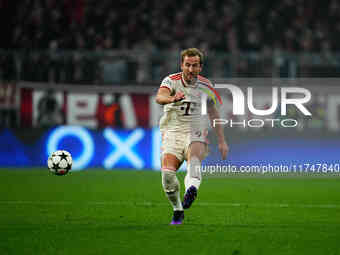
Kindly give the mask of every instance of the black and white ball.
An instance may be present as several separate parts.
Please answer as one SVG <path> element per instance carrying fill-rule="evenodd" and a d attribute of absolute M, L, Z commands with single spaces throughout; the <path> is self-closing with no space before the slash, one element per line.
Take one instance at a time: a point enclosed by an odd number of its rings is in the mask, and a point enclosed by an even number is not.
<path fill-rule="evenodd" d="M 71 155 L 68 151 L 62 150 L 58 150 L 51 154 L 48 159 L 48 167 L 49 171 L 56 175 L 64 175 L 68 173 L 71 169 L 72 165 L 72 159 Z"/>

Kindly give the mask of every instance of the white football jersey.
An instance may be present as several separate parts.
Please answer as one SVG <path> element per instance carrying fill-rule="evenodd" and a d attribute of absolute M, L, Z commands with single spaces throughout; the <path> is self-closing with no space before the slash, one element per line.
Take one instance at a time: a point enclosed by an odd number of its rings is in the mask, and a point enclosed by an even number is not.
<path fill-rule="evenodd" d="M 160 87 L 169 89 L 172 96 L 176 94 L 176 92 L 180 91 L 184 93 L 185 97 L 183 100 L 177 102 L 164 105 L 164 114 L 160 121 L 160 131 L 170 131 L 191 132 L 197 130 L 202 130 L 208 128 L 209 124 L 209 121 L 206 115 L 202 115 L 202 98 L 208 86 L 212 86 L 212 83 L 207 79 L 202 76 L 198 75 L 196 82 L 191 85 L 185 83 L 182 77 L 182 72 L 178 73 L 172 74 L 163 79 Z"/>

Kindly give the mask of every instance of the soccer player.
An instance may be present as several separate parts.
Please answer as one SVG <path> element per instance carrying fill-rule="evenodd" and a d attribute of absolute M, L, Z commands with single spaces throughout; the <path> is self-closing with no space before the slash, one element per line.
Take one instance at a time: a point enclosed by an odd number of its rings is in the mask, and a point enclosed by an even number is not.
<path fill-rule="evenodd" d="M 182 72 L 172 74 L 164 78 L 157 93 L 156 100 L 158 104 L 164 105 L 164 114 L 160 121 L 160 128 L 162 136 L 162 153 L 161 157 L 162 175 L 162 186 L 169 200 L 173 207 L 174 212 L 171 224 L 182 224 L 184 217 L 184 209 L 188 209 L 196 198 L 199 187 L 202 179 L 200 170 L 202 160 L 206 157 L 207 151 L 207 143 L 206 139 L 209 119 L 208 121 L 202 113 L 201 97 L 209 86 L 212 87 L 211 81 L 199 75 L 202 70 L 203 64 L 203 55 L 197 48 L 189 48 L 181 52 L 181 68 Z M 185 159 L 187 162 L 187 171 L 184 182 L 186 191 L 182 203 L 180 199 L 180 185 L 176 175 L 176 172 Z M 218 145 L 223 161 L 226 157 L 228 152 L 228 146 L 225 140 L 223 130 L 221 125 L 216 125 L 215 129 L 218 139 Z M 220 117 L 214 104 L 208 100 L 207 105 L 207 112 L 211 121 Z"/>

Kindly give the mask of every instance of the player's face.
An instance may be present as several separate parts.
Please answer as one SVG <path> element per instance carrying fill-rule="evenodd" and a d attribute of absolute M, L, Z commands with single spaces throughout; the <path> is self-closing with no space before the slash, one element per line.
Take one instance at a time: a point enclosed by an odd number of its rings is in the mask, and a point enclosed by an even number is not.
<path fill-rule="evenodd" d="M 202 68 L 200 64 L 200 57 L 198 56 L 185 56 L 181 65 L 181 69 L 183 72 L 183 77 L 186 82 L 191 82 L 195 79 L 196 79 L 198 74 L 201 72 Z"/>

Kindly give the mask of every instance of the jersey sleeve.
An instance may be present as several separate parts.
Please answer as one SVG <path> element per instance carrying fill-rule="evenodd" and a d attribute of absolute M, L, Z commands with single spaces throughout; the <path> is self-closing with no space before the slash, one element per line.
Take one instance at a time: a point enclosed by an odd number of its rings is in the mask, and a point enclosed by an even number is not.
<path fill-rule="evenodd" d="M 173 84 L 170 78 L 169 77 L 168 75 L 167 77 L 163 79 L 161 83 L 160 88 L 167 88 L 171 91 L 169 92 L 172 93 L 174 89 L 173 86 Z"/>
<path fill-rule="evenodd" d="M 215 98 L 213 99 L 212 97 L 208 96 L 207 101 L 207 105 L 210 106 L 214 106 L 215 104 L 214 99 L 216 100 L 216 98 Z M 212 84 L 209 80 L 209 85 L 214 88 L 213 82 Z M 215 96 L 213 93 L 212 95 L 215 97 Z"/>

